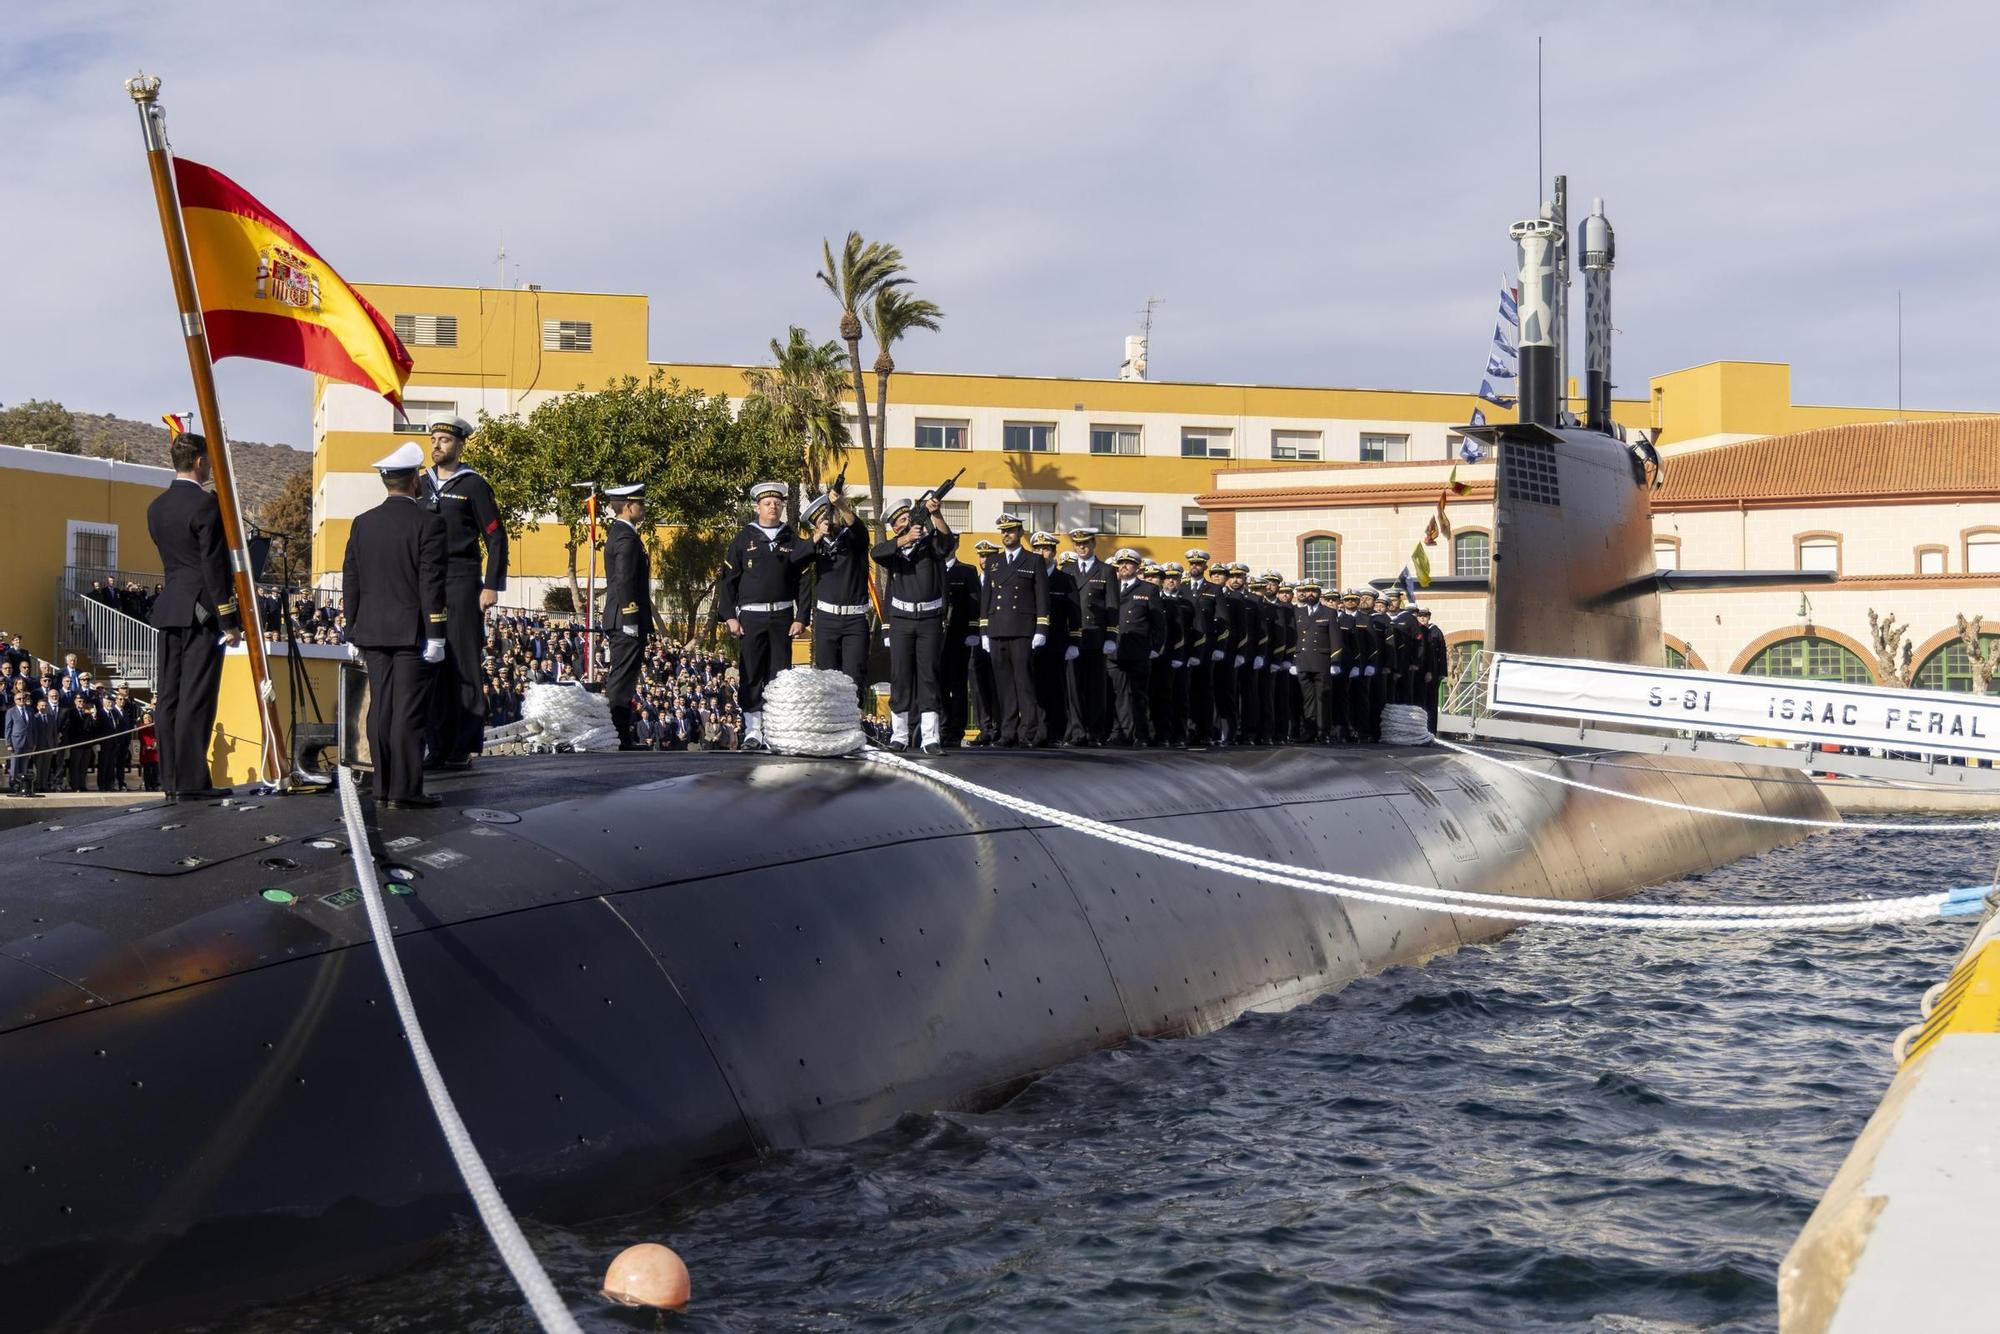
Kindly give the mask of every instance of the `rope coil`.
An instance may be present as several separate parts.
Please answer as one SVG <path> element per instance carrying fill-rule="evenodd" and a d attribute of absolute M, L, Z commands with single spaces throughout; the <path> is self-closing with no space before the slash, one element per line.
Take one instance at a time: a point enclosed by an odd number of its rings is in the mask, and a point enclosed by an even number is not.
<path fill-rule="evenodd" d="M 781 671 L 766 685 L 763 700 L 763 738 L 772 751 L 783 754 L 828 757 L 852 754 L 867 745 L 859 723 L 854 682 L 844 672 L 801 666 Z"/>

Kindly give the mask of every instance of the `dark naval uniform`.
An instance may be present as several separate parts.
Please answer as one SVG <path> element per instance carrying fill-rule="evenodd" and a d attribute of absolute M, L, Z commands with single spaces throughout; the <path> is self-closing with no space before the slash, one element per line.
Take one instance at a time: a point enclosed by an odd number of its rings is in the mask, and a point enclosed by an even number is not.
<path fill-rule="evenodd" d="M 1212 620 L 1212 644 L 1223 655 L 1217 660 L 1211 652 L 1211 680 L 1212 702 L 1217 724 L 1217 736 L 1239 744 L 1242 740 L 1240 713 L 1237 697 L 1238 668 L 1244 660 L 1247 610 L 1245 595 L 1228 587 L 1226 580 L 1218 585 Z"/>
<path fill-rule="evenodd" d="M 1107 590 L 1115 575 L 1108 563 L 1094 556 L 1087 570 L 1080 558 L 1071 569 L 1076 590 L 1077 622 L 1075 642 L 1080 652 L 1068 665 L 1066 688 L 1068 723 L 1065 739 L 1072 744 L 1101 743 L 1109 736 L 1111 722 L 1107 699 L 1107 667 L 1102 647 L 1107 631 L 1110 611 Z"/>
<path fill-rule="evenodd" d="M 217 498 L 190 479 L 177 478 L 149 505 L 146 524 L 163 563 L 164 584 L 151 612 L 151 624 L 159 630 L 155 714 L 162 791 L 170 794 L 200 792 L 210 788 L 209 749 L 222 670 L 221 634 L 240 625 Z"/>
<path fill-rule="evenodd" d="M 1260 744 L 1263 738 L 1265 692 L 1263 683 L 1267 633 L 1269 621 L 1263 610 L 1263 600 L 1247 587 L 1241 595 L 1240 609 L 1243 620 L 1243 636 L 1237 671 L 1237 697 L 1239 742 L 1249 745 Z"/>
<path fill-rule="evenodd" d="M 1368 738 L 1372 741 L 1380 742 L 1381 714 L 1390 698 L 1390 685 L 1400 669 L 1398 640 L 1389 617 L 1378 601 L 1375 611 L 1368 615 L 1377 652 L 1373 674 L 1369 679 Z"/>
<path fill-rule="evenodd" d="M 442 520 L 410 496 L 390 495 L 378 506 L 356 517 L 351 527 L 343 565 L 342 599 L 348 642 L 360 647 L 369 680 L 369 704 L 366 728 L 377 800 L 398 801 L 422 797 L 424 728 L 432 670 L 422 657 L 427 640 L 447 637 L 445 528 Z"/>
<path fill-rule="evenodd" d="M 869 544 L 866 524 L 857 519 L 833 528 L 816 544 L 814 593 L 810 613 L 812 665 L 817 668 L 842 671 L 855 682 L 858 702 L 865 683 L 868 651 L 869 577 Z"/>
<path fill-rule="evenodd" d="M 1180 748 L 1186 746 L 1188 737 L 1189 680 L 1194 637 L 1193 626 L 1194 609 L 1191 600 L 1179 589 L 1170 591 L 1162 587 L 1155 595 L 1163 613 L 1165 638 L 1160 658 L 1154 661 L 1154 674 L 1160 685 L 1154 692 L 1154 723 L 1156 736 L 1160 744 Z"/>
<path fill-rule="evenodd" d="M 1222 652 L 1216 636 L 1216 611 L 1221 584 L 1191 575 L 1182 583 L 1181 594 L 1188 602 L 1192 616 L 1187 673 L 1188 693 L 1187 713 L 1191 744 L 1208 746 L 1214 738 L 1216 713 L 1213 690 L 1213 671 L 1220 666 L 1218 659 Z"/>
<path fill-rule="evenodd" d="M 1394 702 L 1408 705 L 1421 703 L 1420 683 L 1424 668 L 1424 633 L 1413 612 L 1407 606 L 1390 617 L 1397 640 L 1399 655 L 1399 676 L 1394 685 Z"/>
<path fill-rule="evenodd" d="M 1339 614 L 1320 601 L 1309 605 L 1299 604 L 1295 611 L 1297 638 L 1295 661 L 1300 698 L 1301 715 L 1298 739 L 1306 743 L 1338 741 L 1342 728 L 1334 702 L 1334 682 L 1342 668 L 1344 636 L 1339 623 Z"/>
<path fill-rule="evenodd" d="M 814 559 L 815 547 L 782 525 L 768 531 L 753 523 L 746 523 L 727 548 L 717 595 L 716 617 L 720 622 L 737 618 L 743 629 L 740 660 L 739 706 L 746 716 L 746 731 L 751 731 L 747 715 L 761 712 L 764 687 L 773 676 L 790 665 L 789 630 L 798 615 L 799 586 L 803 567 Z"/>
<path fill-rule="evenodd" d="M 1132 580 L 1115 579 L 1106 591 L 1115 617 L 1112 627 L 1116 648 L 1106 653 L 1115 711 L 1113 740 L 1134 745 L 1151 744 L 1152 724 L 1149 706 L 1149 678 L 1158 647 L 1165 639 L 1165 619 L 1156 599 L 1157 589 L 1135 576 Z"/>
<path fill-rule="evenodd" d="M 1437 729 L 1440 689 L 1448 681 L 1449 667 L 1449 654 L 1444 633 L 1437 625 L 1423 626 L 1424 642 L 1423 656 L 1424 668 L 1421 678 L 1421 700 L 1431 732 L 1435 734 Z"/>
<path fill-rule="evenodd" d="M 942 743 L 947 750 L 961 747 L 969 718 L 968 683 L 978 645 L 981 592 L 980 576 L 976 566 L 950 556 L 946 563 L 946 617 L 940 679 L 943 706 L 941 723 Z M 984 694 L 990 695 L 990 669 L 986 669 L 982 658 L 987 684 Z"/>
<path fill-rule="evenodd" d="M 981 632 L 990 642 L 996 694 L 997 744 L 1039 746 L 1046 740 L 1045 724 L 1035 695 L 1032 673 L 1032 636 L 1047 633 L 1050 616 L 1046 560 L 1023 547 L 993 555 L 987 563 L 982 605 Z"/>
<path fill-rule="evenodd" d="M 1045 646 L 1031 654 L 1035 690 L 1047 735 L 1052 740 L 1068 738 L 1074 730 L 1069 710 L 1069 649 L 1077 646 L 1080 611 L 1078 586 L 1068 569 L 1051 560 L 1048 565 L 1050 619 Z"/>
<path fill-rule="evenodd" d="M 615 519 L 607 526 L 605 544 L 606 577 L 605 612 L 610 663 L 606 679 L 606 696 L 622 750 L 637 749 L 632 705 L 648 639 L 658 629 L 651 596 L 650 557 L 634 525 L 622 519 Z"/>
<path fill-rule="evenodd" d="M 892 534 L 875 543 L 871 557 L 887 571 L 888 583 L 891 689 L 890 710 L 892 716 L 941 712 L 940 672 L 947 597 L 945 562 L 950 540 L 937 532 L 927 532 L 902 546 Z"/>
<path fill-rule="evenodd" d="M 429 469 L 420 475 L 419 500 L 443 520 L 446 536 L 447 625 L 446 658 L 433 684 L 427 730 L 431 759 L 455 764 L 482 750 L 486 710 L 482 679 L 484 613 L 479 605 L 482 590 L 504 591 L 508 569 L 508 547 L 502 521 L 489 483 L 471 467 L 462 466 L 446 478 Z"/>

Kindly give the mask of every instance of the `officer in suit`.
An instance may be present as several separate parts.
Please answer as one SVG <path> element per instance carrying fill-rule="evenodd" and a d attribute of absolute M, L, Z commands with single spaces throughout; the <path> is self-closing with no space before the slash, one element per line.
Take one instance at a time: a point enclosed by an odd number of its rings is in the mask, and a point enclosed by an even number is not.
<path fill-rule="evenodd" d="M 969 717 L 968 692 L 974 657 L 980 654 L 978 624 L 980 613 L 981 585 L 978 569 L 957 557 L 960 535 L 955 532 L 946 534 L 948 549 L 944 558 L 947 605 L 940 679 L 942 702 L 942 746 L 948 752 L 962 747 Z M 985 672 L 990 694 L 990 667 Z"/>
<path fill-rule="evenodd" d="M 1000 713 L 991 653 L 986 647 L 982 631 L 985 581 L 992 560 L 1002 549 L 990 540 L 982 539 L 974 544 L 975 561 L 973 575 L 976 585 L 971 626 L 970 664 L 973 722 L 976 735 L 969 745 L 976 747 L 993 746 L 997 739 Z"/>
<path fill-rule="evenodd" d="M 923 520 L 919 521 L 911 501 L 899 502 L 888 514 L 889 533 L 872 548 L 872 558 L 887 572 L 888 586 L 891 683 L 889 749 L 903 752 L 909 745 L 911 712 L 918 714 L 920 746 L 926 755 L 942 754 L 940 672 L 948 597 L 944 559 L 950 548 L 949 529 L 936 496 L 925 496 Z"/>
<path fill-rule="evenodd" d="M 1112 558 L 1116 576 L 1107 593 L 1115 616 L 1104 646 L 1114 704 L 1115 720 L 1110 745 L 1146 746 L 1152 743 L 1152 731 L 1149 704 L 1150 669 L 1164 638 L 1164 617 L 1155 599 L 1156 590 L 1139 576 L 1143 562 L 1135 550 L 1121 547 Z"/>
<path fill-rule="evenodd" d="M 37 719 L 37 711 L 25 686 L 17 683 L 5 716 L 5 739 L 9 750 L 8 773 L 10 793 L 19 796 L 38 796 L 34 752 L 45 748 L 38 743 L 41 729 Z"/>
<path fill-rule="evenodd" d="M 830 490 L 808 504 L 801 519 L 815 547 L 813 596 L 808 613 L 814 668 L 843 671 L 855 683 L 857 707 L 867 678 L 870 548 L 868 527 L 839 490 Z"/>
<path fill-rule="evenodd" d="M 633 703 L 647 643 L 657 628 L 651 594 L 650 559 L 637 526 L 644 521 L 645 504 L 642 485 L 634 484 L 605 490 L 613 512 L 605 537 L 606 587 L 604 607 L 609 660 L 605 695 L 619 738 L 619 750 L 639 749 L 634 722 Z"/>
<path fill-rule="evenodd" d="M 1423 634 L 1422 669 L 1419 679 L 1420 701 L 1425 711 L 1428 727 L 1434 735 L 1437 730 L 1440 690 L 1449 677 L 1449 654 L 1444 633 L 1432 623 L 1430 609 L 1422 607 L 1411 607 L 1412 612 Z"/>
<path fill-rule="evenodd" d="M 1044 721 L 1033 688 L 1032 653 L 1046 644 L 1050 615 L 1046 561 L 1022 547 L 1023 520 L 1012 514 L 1002 514 L 996 523 L 1001 536 L 1001 550 L 987 561 L 981 620 L 982 643 L 992 659 L 995 680 L 998 746 L 1039 746 L 1047 740 Z"/>
<path fill-rule="evenodd" d="M 1064 740 L 1072 746 L 1101 745 L 1110 732 L 1111 719 L 1108 704 L 1107 668 L 1102 646 L 1109 627 L 1109 605 L 1107 591 L 1112 578 L 1111 568 L 1095 554 L 1100 530 L 1085 525 L 1068 530 L 1076 560 L 1071 575 L 1076 588 L 1077 617 L 1075 655 L 1068 655 L 1066 694 L 1068 722 Z"/>
<path fill-rule="evenodd" d="M 343 564 L 342 598 L 350 656 L 363 662 L 370 685 L 366 728 L 377 801 L 387 808 L 436 807 L 442 800 L 423 791 L 424 730 L 434 669 L 446 660 L 447 592 L 446 532 L 443 520 L 418 501 L 417 490 L 424 452 L 412 441 L 374 464 L 388 494 L 380 505 L 356 517 L 351 527 Z"/>
<path fill-rule="evenodd" d="M 431 468 L 420 477 L 420 500 L 444 521 L 447 545 L 447 657 L 433 684 L 427 734 L 431 764 L 443 770 L 469 768 L 471 757 L 482 749 L 486 716 L 481 677 L 485 614 L 496 604 L 508 574 L 508 544 L 491 486 L 477 471 L 460 462 L 464 445 L 474 429 L 462 418 L 452 417 L 431 423 Z"/>
<path fill-rule="evenodd" d="M 743 715 L 742 751 L 764 751 L 762 704 L 764 688 L 771 678 L 791 665 L 789 638 L 804 638 L 808 632 L 806 614 L 800 605 L 800 584 L 803 568 L 814 560 L 816 547 L 791 533 L 783 521 L 786 487 L 778 482 L 761 482 L 749 489 L 755 513 L 727 547 L 718 589 L 716 615 L 740 641 L 738 703 Z"/>
<path fill-rule="evenodd" d="M 1048 569 L 1050 618 L 1045 645 L 1032 653 L 1032 671 L 1037 699 L 1049 741 L 1067 744 L 1072 731 L 1069 714 L 1070 673 L 1079 656 L 1080 592 L 1071 570 L 1056 558 L 1060 542 L 1052 532 L 1036 531 L 1028 541 L 1032 551 L 1043 559 Z"/>
<path fill-rule="evenodd" d="M 1301 715 L 1298 739 L 1303 743 L 1331 744 L 1339 739 L 1340 727 L 1333 710 L 1331 682 L 1341 667 L 1343 640 L 1338 614 L 1322 603 L 1322 588 L 1316 581 L 1306 580 L 1297 584 L 1295 614 L 1297 633 L 1295 661 L 1300 698 Z"/>
<path fill-rule="evenodd" d="M 218 502 L 208 489 L 209 467 L 203 436 L 184 432 L 169 445 L 175 480 L 149 505 L 146 525 L 163 564 L 164 582 L 150 619 L 159 633 L 155 705 L 162 788 L 170 802 L 228 795 L 211 784 L 208 754 L 222 670 L 222 647 L 241 644 L 240 622 Z"/>

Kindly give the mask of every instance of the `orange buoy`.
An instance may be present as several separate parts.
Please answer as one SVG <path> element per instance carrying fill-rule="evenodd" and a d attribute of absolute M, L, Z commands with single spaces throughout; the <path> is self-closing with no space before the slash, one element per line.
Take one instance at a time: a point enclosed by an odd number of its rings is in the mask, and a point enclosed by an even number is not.
<path fill-rule="evenodd" d="M 602 1296 L 624 1305 L 677 1310 L 685 1309 L 691 1295 L 690 1273 L 680 1257 L 668 1247 L 654 1243 L 643 1243 L 628 1247 L 613 1260 L 603 1281 Z"/>

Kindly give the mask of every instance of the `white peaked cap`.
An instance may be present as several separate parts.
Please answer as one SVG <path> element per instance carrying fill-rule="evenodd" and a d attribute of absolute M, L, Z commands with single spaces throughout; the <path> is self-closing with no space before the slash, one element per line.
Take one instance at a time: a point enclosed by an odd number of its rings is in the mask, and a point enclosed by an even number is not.
<path fill-rule="evenodd" d="M 372 466 L 380 472 L 413 471 L 423 467 L 426 460 L 425 451 L 413 442 L 405 442 L 399 448 L 375 462 Z"/>

